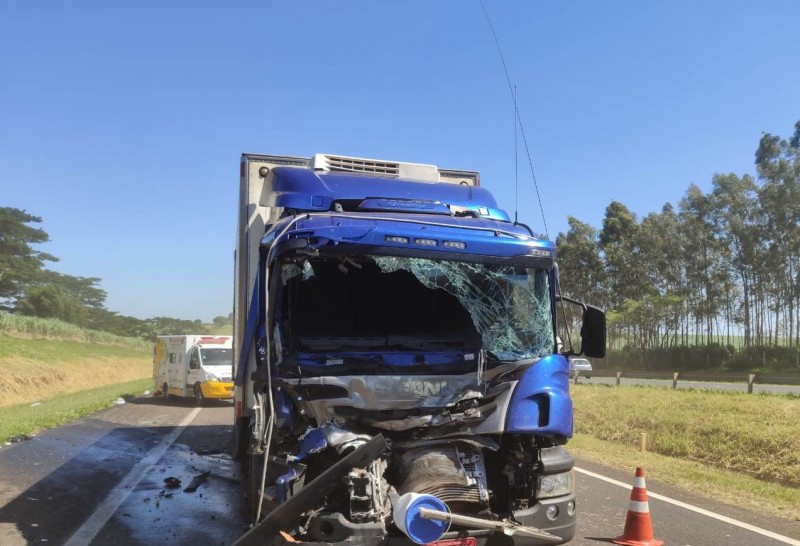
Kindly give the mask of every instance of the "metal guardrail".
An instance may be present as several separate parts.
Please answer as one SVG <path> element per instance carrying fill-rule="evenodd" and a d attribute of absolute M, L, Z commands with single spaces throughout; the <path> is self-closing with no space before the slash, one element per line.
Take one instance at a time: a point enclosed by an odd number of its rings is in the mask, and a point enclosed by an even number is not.
<path fill-rule="evenodd" d="M 621 378 L 640 379 L 655 379 L 672 380 L 675 389 L 679 380 L 688 381 L 711 381 L 736 383 L 743 382 L 748 384 L 748 393 L 753 393 L 753 384 L 788 385 L 800 385 L 800 375 L 765 373 L 707 372 L 697 372 L 693 371 L 675 372 L 633 371 L 599 370 L 594 369 L 590 375 L 594 377 L 608 377 L 615 378 L 618 386 Z"/>

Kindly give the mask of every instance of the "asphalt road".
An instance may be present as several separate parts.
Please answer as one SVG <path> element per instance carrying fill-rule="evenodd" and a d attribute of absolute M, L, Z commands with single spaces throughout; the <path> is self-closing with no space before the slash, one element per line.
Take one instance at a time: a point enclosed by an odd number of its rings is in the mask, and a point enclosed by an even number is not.
<path fill-rule="evenodd" d="M 158 544 L 197 546 L 230 544 L 246 530 L 243 476 L 226 454 L 233 409 L 228 402 L 199 410 L 189 405 L 166 405 L 153 399 L 145 398 L 115 407 L 21 443 L 0 447 L 0 545 L 13 546 L 26 544 L 107 545 L 135 546 Z M 800 524 L 711 501 L 660 483 L 655 475 L 647 478 L 654 535 L 668 545 L 691 546 L 772 545 L 800 545 Z M 621 533 L 627 512 L 633 469 L 627 474 L 578 460 L 579 529 L 572 546 L 595 546 L 606 543 Z M 210 476 L 192 493 L 183 491 L 193 478 L 210 470 Z M 164 479 L 171 477 L 181 479 L 181 487 L 172 490 L 165 488 Z"/>
<path fill-rule="evenodd" d="M 0 448 L 0 545 L 11 546 L 28 544 L 111 545 L 126 546 L 160 544 L 203 546 L 228 544 L 246 531 L 242 479 L 238 466 L 226 455 L 232 419 L 231 403 L 225 402 L 200 410 L 187 405 L 167 405 L 153 398 L 140 398 L 128 404 L 117 406 L 71 424 L 40 434 L 31 440 Z M 182 492 L 193 478 L 210 470 L 209 478 L 193 493 Z M 164 480 L 170 476 L 181 480 L 181 487 L 173 490 L 165 488 Z"/>

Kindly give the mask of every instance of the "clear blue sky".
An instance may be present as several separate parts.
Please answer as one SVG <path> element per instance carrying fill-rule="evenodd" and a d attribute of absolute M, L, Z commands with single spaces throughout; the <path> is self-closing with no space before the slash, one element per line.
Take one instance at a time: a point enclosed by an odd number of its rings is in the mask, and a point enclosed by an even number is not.
<path fill-rule="evenodd" d="M 239 155 L 244 152 L 304 155 L 323 152 L 436 164 L 444 167 L 480 170 L 483 181 L 506 209 L 514 210 L 513 112 L 504 73 L 479 1 L 349 2 L 101 2 L 6 2 L 0 14 L 0 206 L 13 206 L 42 217 L 52 241 L 42 248 L 62 259 L 53 268 L 66 274 L 102 277 L 109 309 L 142 318 L 159 315 L 206 320 L 230 312 Z M 708 1 L 660 2 L 611 1 L 487 2 L 512 78 L 530 144 L 551 238 L 566 230 L 568 213 L 599 228 L 607 203 L 619 199 L 641 216 L 680 199 L 692 181 L 707 191 L 714 172 L 753 172 L 753 154 L 762 131 L 789 137 L 800 114 L 800 1 Z M 544 229 L 525 160 L 520 154 L 520 218 L 540 232 Z"/>

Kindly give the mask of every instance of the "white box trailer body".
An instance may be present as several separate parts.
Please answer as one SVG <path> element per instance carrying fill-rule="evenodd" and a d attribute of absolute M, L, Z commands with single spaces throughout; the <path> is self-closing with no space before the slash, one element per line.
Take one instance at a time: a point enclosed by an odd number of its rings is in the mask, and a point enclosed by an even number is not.
<path fill-rule="evenodd" d="M 193 397 L 200 401 L 204 399 L 231 399 L 233 395 L 232 370 L 232 336 L 194 335 L 169 335 L 157 337 L 154 351 L 153 374 L 156 391 L 160 391 L 166 396 Z"/>

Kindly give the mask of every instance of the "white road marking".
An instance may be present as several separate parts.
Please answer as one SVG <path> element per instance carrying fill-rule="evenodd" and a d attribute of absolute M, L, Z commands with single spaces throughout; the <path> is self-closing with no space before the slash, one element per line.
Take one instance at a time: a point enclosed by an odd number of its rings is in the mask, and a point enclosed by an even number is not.
<path fill-rule="evenodd" d="M 130 471 L 111 491 L 95 511 L 71 537 L 64 546 L 86 546 L 90 543 L 122 504 L 129 496 L 151 467 L 155 465 L 183 431 L 193 420 L 202 409 L 198 407 L 194 409 L 156 446 L 138 463 Z"/>
<path fill-rule="evenodd" d="M 800 546 L 800 541 L 759 527 L 692 505 L 655 493 L 647 492 L 648 498 L 657 499 L 700 514 L 750 531 L 793 546 Z M 575 471 L 630 490 L 634 487 L 630 485 L 587 470 L 575 467 Z"/>

